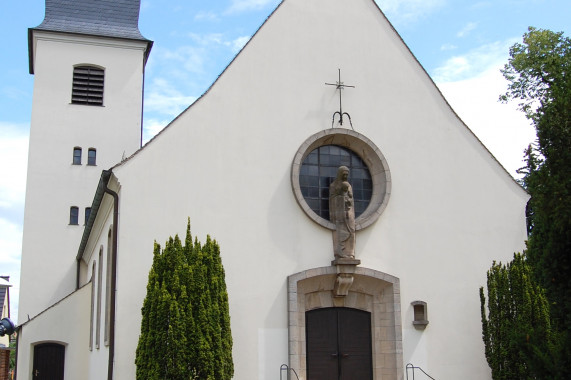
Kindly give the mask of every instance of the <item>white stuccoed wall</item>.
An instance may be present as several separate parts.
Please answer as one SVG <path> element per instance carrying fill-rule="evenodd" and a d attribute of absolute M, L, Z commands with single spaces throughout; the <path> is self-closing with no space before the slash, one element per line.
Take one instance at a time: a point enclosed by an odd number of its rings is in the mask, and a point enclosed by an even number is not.
<path fill-rule="evenodd" d="M 120 183 L 120 208 L 115 379 L 135 379 L 135 351 L 140 328 L 140 313 L 151 263 L 154 240 L 162 244 L 173 234 L 184 235 L 187 217 L 191 217 L 192 233 L 204 242 L 208 233 L 220 242 L 229 293 L 234 349 L 235 379 L 277 379 L 280 363 L 287 363 L 287 276 L 311 268 L 331 265 L 332 255 L 331 232 L 310 221 L 297 204 L 291 189 L 290 172 L 293 155 L 309 136 L 331 126 L 331 116 L 338 108 L 338 93 L 323 83 L 336 81 L 339 67 L 345 83 L 357 86 L 344 92 L 344 111 L 350 112 L 356 131 L 370 138 L 386 156 L 392 179 L 392 193 L 388 206 L 378 221 L 357 235 L 357 256 L 365 266 L 400 278 L 404 360 L 421 366 L 436 378 L 490 379 L 481 339 L 478 288 L 485 284 L 486 272 L 493 260 L 509 261 L 514 251 L 522 250 L 525 237 L 524 207 L 528 197 L 452 111 L 441 94 L 371 0 L 286 0 L 255 36 L 210 90 L 135 156 L 113 170 Z M 413 329 L 411 301 L 426 300 L 430 323 L 424 332 Z"/>
<path fill-rule="evenodd" d="M 31 320 L 21 323 L 21 329 L 18 333 L 18 346 L 17 379 L 31 380 L 37 377 L 33 376 L 34 345 L 44 343 L 57 343 L 65 346 L 65 356 L 64 379 L 81 379 L 85 378 L 89 358 L 85 354 L 88 348 L 91 284 L 87 284 L 74 293 L 54 304 L 48 312 L 41 313 Z M 96 378 L 103 378 L 103 375 Z"/>
<path fill-rule="evenodd" d="M 76 264 L 74 260 L 83 231 L 85 207 L 90 207 L 102 169 L 108 168 L 139 148 L 141 139 L 141 113 L 145 42 L 101 38 L 34 31 L 34 93 L 30 137 L 24 227 L 19 315 L 22 321 L 37 314 L 75 289 Z M 71 104 L 73 67 L 84 64 L 99 66 L 105 69 L 104 107 Z M 79 225 L 68 226 L 70 206 L 79 206 Z M 72 165 L 73 149 L 76 145 L 82 148 L 82 165 Z M 88 148 L 97 148 L 97 166 L 87 166 Z"/>

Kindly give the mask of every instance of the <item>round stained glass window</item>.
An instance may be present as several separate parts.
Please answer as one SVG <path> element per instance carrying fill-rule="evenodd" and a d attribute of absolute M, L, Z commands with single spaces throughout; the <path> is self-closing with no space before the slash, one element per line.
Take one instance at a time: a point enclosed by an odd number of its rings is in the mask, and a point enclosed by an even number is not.
<path fill-rule="evenodd" d="M 299 179 L 301 192 L 309 207 L 318 215 L 329 221 L 329 186 L 335 180 L 339 166 L 345 166 L 349 168 L 349 176 L 348 180 L 353 190 L 355 217 L 359 217 L 366 209 L 370 202 L 373 188 L 371 175 L 367 166 L 359 156 L 348 148 L 335 145 L 327 145 L 316 148 L 309 153 L 301 165 Z"/>
<path fill-rule="evenodd" d="M 339 166 L 345 166 L 349 168 L 349 175 L 348 182 L 352 185 L 354 202 L 356 231 L 369 226 L 377 220 L 387 205 L 391 190 L 390 170 L 384 156 L 371 140 L 355 131 L 341 128 L 332 128 L 316 133 L 303 142 L 294 157 L 291 170 L 291 184 L 295 199 L 307 216 L 315 222 L 328 229 L 333 230 L 337 227 L 329 219 L 329 186 L 336 177 Z"/>

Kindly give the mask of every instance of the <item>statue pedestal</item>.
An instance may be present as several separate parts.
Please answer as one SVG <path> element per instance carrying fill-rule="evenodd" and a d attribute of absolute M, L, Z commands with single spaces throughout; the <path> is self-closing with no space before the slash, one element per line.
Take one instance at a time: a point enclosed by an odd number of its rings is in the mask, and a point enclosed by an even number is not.
<path fill-rule="evenodd" d="M 337 275 L 336 280 L 333 291 L 335 298 L 343 297 L 347 296 L 350 288 L 353 282 L 356 266 L 360 264 L 360 260 L 352 258 L 339 258 L 332 261 L 332 265 L 336 266 L 337 270 Z"/>

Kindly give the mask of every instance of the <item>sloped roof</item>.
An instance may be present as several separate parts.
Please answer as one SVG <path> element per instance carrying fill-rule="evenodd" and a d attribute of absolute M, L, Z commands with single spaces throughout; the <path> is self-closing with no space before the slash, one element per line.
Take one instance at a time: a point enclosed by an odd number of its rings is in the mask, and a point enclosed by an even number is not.
<path fill-rule="evenodd" d="M 149 40 L 142 36 L 138 27 L 140 0 L 46 0 L 45 16 L 43 22 L 35 28 L 29 28 L 28 33 L 29 65 L 29 73 L 34 75 L 34 62 L 33 31 L 41 31 L 76 34 L 141 41 L 147 43 L 144 59 L 146 63 L 154 41 Z"/>
<path fill-rule="evenodd" d="M 148 41 L 139 31 L 138 26 L 140 0 L 46 0 L 45 18 L 41 24 L 33 29 L 38 30 L 84 34 L 120 38 Z"/>

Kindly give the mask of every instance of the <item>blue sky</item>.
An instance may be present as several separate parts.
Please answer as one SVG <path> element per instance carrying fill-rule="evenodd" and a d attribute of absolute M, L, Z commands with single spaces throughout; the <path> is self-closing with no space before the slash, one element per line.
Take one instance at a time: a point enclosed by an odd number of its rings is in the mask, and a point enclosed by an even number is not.
<path fill-rule="evenodd" d="M 378 4 L 414 54 L 439 87 L 456 112 L 512 175 L 521 165 L 522 151 L 534 138 L 533 131 L 526 119 L 511 105 L 500 104 L 496 101 L 507 85 L 498 71 L 507 60 L 509 46 L 519 41 L 529 25 L 568 33 L 571 25 L 571 0 L 504 0 L 486 1 L 454 0 L 377 0 Z M 155 42 L 147 67 L 146 76 L 144 122 L 145 140 L 149 139 L 206 90 L 277 5 L 279 0 L 142 0 L 139 26 L 143 35 Z M 0 167 L 3 174 L 0 178 L 0 275 L 10 275 L 12 284 L 12 313 L 16 319 L 19 282 L 19 267 L 24 201 L 28 136 L 34 77 L 28 73 L 27 28 L 39 25 L 44 17 L 44 0 L 8 0 L 0 3 L 0 35 L 3 41 L 0 57 Z M 344 22 L 342 18 L 331 22 Z"/>

